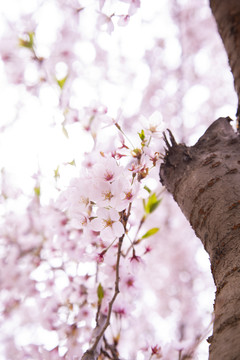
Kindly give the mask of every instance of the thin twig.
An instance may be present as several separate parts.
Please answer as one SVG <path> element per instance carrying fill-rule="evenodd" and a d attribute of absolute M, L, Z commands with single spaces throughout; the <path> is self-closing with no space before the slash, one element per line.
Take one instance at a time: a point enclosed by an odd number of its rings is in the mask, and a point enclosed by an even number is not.
<path fill-rule="evenodd" d="M 115 287 L 115 289 L 114 294 L 110 302 L 109 302 L 107 318 L 105 324 L 102 329 L 98 336 L 97 336 L 93 345 L 89 350 L 90 352 L 94 352 L 99 342 L 110 323 L 110 319 L 113 305 L 117 296 L 120 291 L 119 290 L 119 278 L 120 280 L 119 273 L 119 267 L 120 263 L 121 251 L 123 240 L 125 234 L 119 238 L 118 249 L 116 267 Z"/>
<path fill-rule="evenodd" d="M 134 249 L 134 245 L 136 245 L 137 241 L 138 234 L 146 218 L 147 217 L 143 216 L 140 222 L 137 230 L 133 241 L 131 241 L 131 244 L 124 255 L 125 258 L 133 247 Z"/>
<path fill-rule="evenodd" d="M 116 266 L 115 287 L 114 293 L 112 298 L 108 305 L 108 311 L 106 321 L 99 334 L 97 335 L 95 340 L 93 344 L 84 354 L 82 358 L 83 359 L 87 359 L 88 355 L 91 360 L 93 357 L 99 342 L 103 336 L 106 330 L 110 323 L 110 321 L 113 305 L 120 291 L 119 289 L 120 271 L 120 264 L 121 252 L 123 241 L 125 235 L 128 218 L 129 218 L 131 209 L 131 203 L 129 203 L 127 214 L 124 216 L 125 212 L 122 212 L 122 221 L 124 228 L 125 231 L 123 235 L 119 238 L 117 256 Z"/>

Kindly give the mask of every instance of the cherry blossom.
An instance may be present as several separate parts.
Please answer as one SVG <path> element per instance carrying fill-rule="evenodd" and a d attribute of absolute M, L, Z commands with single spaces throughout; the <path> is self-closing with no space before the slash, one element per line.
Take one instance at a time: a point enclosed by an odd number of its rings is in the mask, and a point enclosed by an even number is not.
<path fill-rule="evenodd" d="M 104 5 L 105 1 L 105 0 L 99 0 L 99 5 L 101 11 Z"/>
<path fill-rule="evenodd" d="M 107 183 L 102 181 L 96 182 L 98 183 L 93 184 L 92 193 L 92 198 L 96 203 L 99 207 L 109 207 L 109 206 L 118 210 L 119 211 L 123 210 L 126 207 L 124 203 L 119 198 L 119 186 L 122 187 L 121 180 L 118 180 L 111 184 L 112 183 Z"/>
<path fill-rule="evenodd" d="M 112 19 L 112 17 L 107 15 L 103 13 L 99 13 L 98 20 L 98 28 L 101 30 L 105 28 L 106 28 L 107 33 L 111 34 L 112 33 L 114 29 L 114 25 Z"/>
<path fill-rule="evenodd" d="M 132 183 L 130 180 L 131 179 L 124 178 L 124 180 L 122 184 L 121 195 L 120 195 L 125 205 L 125 207 L 126 209 L 129 203 L 134 201 L 136 198 L 140 189 L 140 185 L 138 181 L 137 183 L 136 181 Z"/>
<path fill-rule="evenodd" d="M 128 11 L 129 15 L 133 15 L 137 10 L 140 6 L 140 0 L 120 0 L 122 1 L 130 4 L 129 9 Z"/>
<path fill-rule="evenodd" d="M 71 181 L 71 182 L 69 187 L 66 192 L 63 192 L 59 198 L 58 203 L 61 209 L 65 210 L 67 209 L 69 213 L 74 213 L 75 211 L 78 213 L 82 211 L 87 211 L 90 202 L 89 197 L 91 187 L 90 182 L 90 181 L 85 178 L 76 178 Z"/>
<path fill-rule="evenodd" d="M 92 230 L 96 231 L 100 231 L 100 235 L 104 241 L 111 241 L 117 238 L 122 236 L 124 232 L 124 229 L 122 223 L 120 222 L 120 218 L 119 214 L 115 209 L 111 209 L 99 208 L 97 211 L 97 218 L 96 218 L 91 221 L 91 226 Z"/>
<path fill-rule="evenodd" d="M 129 23 L 130 17 L 129 15 L 122 15 L 119 17 L 118 24 L 120 26 L 125 26 Z"/>
<path fill-rule="evenodd" d="M 144 129 L 145 129 L 146 133 L 153 137 L 159 138 L 162 137 L 162 134 L 165 129 L 165 127 L 164 122 L 163 122 L 161 113 L 157 111 L 155 111 L 149 118 L 149 119 L 144 118 L 146 117 L 141 116 L 140 120 Z"/>
<path fill-rule="evenodd" d="M 110 183 L 119 178 L 120 176 L 123 172 L 123 168 L 118 165 L 116 161 L 111 157 L 107 157 L 109 158 L 103 158 L 97 163 L 92 167 L 93 176 L 102 180 Z"/>

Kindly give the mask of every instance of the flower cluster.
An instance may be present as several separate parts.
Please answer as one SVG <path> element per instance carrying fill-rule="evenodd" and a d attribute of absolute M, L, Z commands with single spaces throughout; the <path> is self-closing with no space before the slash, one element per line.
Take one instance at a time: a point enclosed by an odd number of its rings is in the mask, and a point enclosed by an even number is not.
<path fill-rule="evenodd" d="M 141 180 L 146 177 L 136 175 L 142 173 L 142 160 L 147 168 L 147 156 L 143 151 L 145 146 L 142 140 L 137 159 L 132 155 L 132 151 L 126 146 L 119 146 L 115 153 L 125 151 L 124 157 L 117 160 L 113 155 L 102 153 L 81 177 L 73 179 L 66 190 L 62 192 L 56 202 L 46 207 L 41 207 L 39 199 L 41 195 L 40 186 L 34 188 L 35 196 L 27 211 L 27 215 L 20 219 L 12 214 L 7 219 L 1 234 L 6 244 L 12 239 L 7 262 L 2 257 L 2 284 L 9 292 L 4 301 L 6 314 L 12 319 L 14 307 L 28 310 L 28 306 L 21 302 L 21 296 L 34 297 L 31 307 L 41 306 L 42 312 L 38 317 L 43 330 L 57 332 L 59 341 L 57 347 L 59 351 L 51 352 L 53 358 L 55 353 L 61 353 L 64 345 L 67 349 L 67 356 L 76 355 L 90 340 L 94 342 L 95 336 L 91 324 L 95 316 L 98 324 L 101 318 L 109 317 L 116 337 L 120 336 L 119 321 L 125 319 L 136 308 L 132 299 L 140 294 L 141 289 L 138 283 L 138 273 L 143 270 L 144 258 L 150 251 L 145 249 L 142 245 L 145 239 L 157 233 L 157 228 L 148 230 L 144 235 L 140 235 L 146 219 L 154 210 L 159 205 L 160 201 Z M 21 268 L 15 270 L 14 279 L 5 275 L 14 263 L 21 264 Z M 142 204 L 142 217 L 139 224 L 136 216 L 139 200 Z M 141 199 L 143 190 L 149 196 L 144 201 L 144 207 Z M 18 288 L 9 285 L 18 278 Z M 153 166 L 149 156 L 148 165 Z M 114 345 L 117 349 L 118 340 Z M 8 279 L 6 285 L 3 279 Z M 109 338 L 104 341 L 114 341 Z M 43 349 L 38 349 L 42 355 Z M 125 165 L 120 163 L 124 159 Z M 11 338 L 6 337 L 6 342 Z M 100 344 L 100 338 L 96 344 Z"/>
<path fill-rule="evenodd" d="M 72 225 L 79 229 L 87 228 L 99 233 L 102 241 L 110 242 L 123 235 L 124 231 L 123 225 L 120 218 L 122 213 L 127 210 L 129 206 L 137 196 L 139 189 L 139 184 L 133 178 L 130 172 L 122 166 L 118 165 L 117 161 L 112 157 L 103 157 L 99 159 L 98 163 L 94 165 L 85 178 L 73 179 L 67 191 L 62 194 L 59 200 L 59 205 L 62 210 L 66 210 Z"/>

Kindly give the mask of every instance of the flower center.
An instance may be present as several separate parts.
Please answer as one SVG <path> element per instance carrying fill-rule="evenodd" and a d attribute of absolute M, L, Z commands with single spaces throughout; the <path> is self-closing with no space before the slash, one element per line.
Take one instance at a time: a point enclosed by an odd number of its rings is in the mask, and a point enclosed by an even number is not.
<path fill-rule="evenodd" d="M 125 194 L 125 199 L 127 200 L 131 200 L 133 196 L 132 192 L 130 191 L 126 193 Z"/>
<path fill-rule="evenodd" d="M 113 196 L 111 192 L 112 191 L 107 191 L 109 192 L 105 192 L 103 193 L 104 197 L 104 200 L 106 200 L 110 201 Z"/>
<path fill-rule="evenodd" d="M 115 221 L 110 220 L 112 219 L 110 218 L 106 219 L 103 219 L 104 225 L 105 228 L 109 226 L 111 227 L 114 222 Z"/>
<path fill-rule="evenodd" d="M 113 179 L 114 175 L 113 173 L 106 171 L 104 175 L 105 180 L 107 181 L 111 181 Z"/>

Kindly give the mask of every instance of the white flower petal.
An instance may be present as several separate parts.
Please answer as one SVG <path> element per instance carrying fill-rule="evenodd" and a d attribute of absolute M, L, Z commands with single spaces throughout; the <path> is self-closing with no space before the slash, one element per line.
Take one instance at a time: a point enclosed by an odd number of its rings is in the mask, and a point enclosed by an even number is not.
<path fill-rule="evenodd" d="M 117 211 L 114 209 L 110 209 L 109 212 L 109 217 L 110 217 L 112 221 L 118 221 L 119 219 L 119 215 L 118 211 Z"/>
<path fill-rule="evenodd" d="M 104 208 L 99 208 L 97 211 L 97 216 L 102 219 L 108 219 L 109 215 L 109 210 L 108 210 Z"/>
<path fill-rule="evenodd" d="M 113 231 L 112 227 L 109 226 L 105 228 L 100 232 L 100 235 L 103 241 L 110 241 L 114 240 L 114 239 L 116 236 Z"/>
<path fill-rule="evenodd" d="M 112 226 L 113 231 L 116 236 L 117 237 L 118 237 L 122 236 L 124 232 L 124 228 L 122 223 L 118 221 L 116 222 L 114 222 Z"/>
<path fill-rule="evenodd" d="M 100 231 L 102 230 L 104 226 L 103 221 L 101 218 L 96 218 L 92 220 L 90 224 L 90 226 L 91 230 L 96 231 Z"/>

